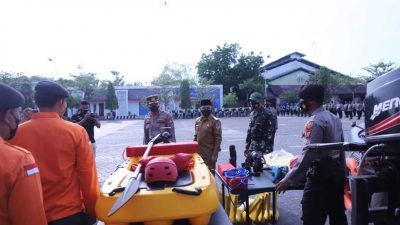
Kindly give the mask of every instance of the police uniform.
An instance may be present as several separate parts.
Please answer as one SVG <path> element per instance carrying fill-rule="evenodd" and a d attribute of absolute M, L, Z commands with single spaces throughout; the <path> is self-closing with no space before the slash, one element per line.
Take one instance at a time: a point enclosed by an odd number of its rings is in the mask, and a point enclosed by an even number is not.
<path fill-rule="evenodd" d="M 272 113 L 269 109 L 265 108 L 260 105 L 258 110 L 253 110 L 250 115 L 250 122 L 249 127 L 247 132 L 246 143 L 246 150 L 253 151 L 259 151 L 263 153 L 268 153 L 273 151 L 274 134 L 277 126 L 276 121 Z"/>
<path fill-rule="evenodd" d="M 99 195 L 98 180 L 93 151 L 86 131 L 82 126 L 63 120 L 57 112 L 38 112 L 33 115 L 31 120 L 20 125 L 17 134 L 11 143 L 29 149 L 32 153 L 41 171 L 41 180 L 43 188 L 44 207 L 49 224 L 72 224 L 77 225 L 84 224 L 83 211 L 95 217 L 95 204 Z M 35 100 L 41 110 L 38 99 L 42 99 L 46 96 L 51 96 L 61 99 L 68 97 L 68 91 L 59 84 L 49 81 L 40 81 L 35 88 Z"/>
<path fill-rule="evenodd" d="M 210 114 L 210 115 L 206 117 L 202 115 L 196 119 L 195 124 L 195 130 L 194 141 L 197 141 L 199 145 L 199 154 L 203 159 L 206 165 L 210 168 L 215 169 L 217 160 L 212 160 L 214 155 L 216 159 L 221 148 L 220 147 L 222 139 L 222 132 L 221 123 L 219 119 L 214 116 L 215 115 Z M 202 101 L 201 105 L 205 105 L 205 101 Z"/>
<path fill-rule="evenodd" d="M 43 225 L 47 224 L 43 203 L 42 189 L 40 179 L 39 170 L 31 153 L 24 149 L 12 145 L 6 141 L 0 136 L 0 211 L 0 225 Z M 17 108 L 23 104 L 24 100 L 23 96 L 14 89 L 4 84 L 0 83 L 0 110 L 5 110 Z"/>
<path fill-rule="evenodd" d="M 347 224 L 347 219 L 345 213 L 343 193 L 345 172 L 344 153 L 338 150 L 329 151 L 327 150 L 304 150 L 302 154 L 294 167 L 285 178 L 288 183 L 293 184 L 300 183 L 306 181 L 302 201 L 303 214 L 302 218 L 305 225 L 324 225 L 328 215 L 331 224 L 340 225 Z M 340 142 L 344 141 L 342 126 L 340 119 L 331 113 L 327 111 L 321 106 L 313 112 L 309 120 L 305 125 L 303 135 L 305 145 L 319 143 L 327 143 Z"/>
<path fill-rule="evenodd" d="M 169 141 L 176 142 L 175 134 L 175 130 L 172 116 L 168 113 L 160 110 L 157 111 L 159 112 L 151 112 L 151 111 L 145 116 L 144 121 L 144 137 L 143 144 L 147 144 L 150 140 L 160 133 L 164 131 L 168 131 L 171 136 Z M 147 99 L 148 103 L 158 103 L 158 97 L 156 96 L 149 96 Z M 169 127 L 169 129 L 164 129 L 165 127 Z"/>

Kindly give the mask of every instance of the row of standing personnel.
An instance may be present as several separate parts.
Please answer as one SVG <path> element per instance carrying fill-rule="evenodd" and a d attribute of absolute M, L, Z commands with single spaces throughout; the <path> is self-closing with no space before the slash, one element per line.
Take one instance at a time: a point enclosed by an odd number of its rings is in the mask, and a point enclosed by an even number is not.
<path fill-rule="evenodd" d="M 35 88 L 35 100 L 41 112 L 34 114 L 31 120 L 19 126 L 19 112 L 24 99 L 21 94 L 7 85 L 1 84 L 0 109 L 0 159 L 4 162 L 0 171 L 1 180 L 0 193 L 5 200 L 0 205 L 0 224 L 9 225 L 19 225 L 26 224 L 41 225 L 88 224 L 88 215 L 95 216 L 94 205 L 99 194 L 97 176 L 92 147 L 86 132 L 81 126 L 63 120 L 59 117 L 65 112 L 68 93 L 63 87 L 53 82 L 42 81 Z M 293 170 L 277 186 L 277 191 L 283 191 L 291 184 L 302 180 L 306 181 L 302 203 L 304 224 L 323 224 L 329 214 L 331 224 L 347 224 L 344 212 L 343 198 L 344 170 L 342 159 L 344 159 L 342 152 L 336 151 L 330 153 L 314 151 L 304 151 Z M 316 85 L 307 85 L 299 94 L 302 99 L 301 107 L 306 112 L 312 115 L 304 128 L 303 137 L 306 144 L 336 142 L 343 141 L 343 133 L 340 120 L 322 107 L 323 87 Z M 263 99 L 257 92 L 249 98 L 253 110 L 246 140 L 246 151 L 272 152 L 274 133 L 276 129 L 276 118 L 271 111 L 262 106 Z M 203 101 L 202 116 L 196 122 L 196 131 L 195 138 L 199 143 L 201 152 L 210 149 L 201 141 L 208 141 L 216 136 L 210 128 L 221 128 L 220 122 L 211 123 L 207 115 L 212 108 L 209 102 Z M 213 167 L 220 149 L 220 139 L 210 146 L 213 151 L 207 151 L 210 157 L 209 166 Z M 151 138 L 152 122 L 163 126 L 160 118 L 145 122 L 145 133 L 147 128 Z M 167 116 L 165 120 L 170 122 L 167 126 L 171 130 L 171 121 Z M 148 103 L 158 101 L 154 99 Z M 14 145 L 30 150 L 25 150 Z"/>
<path fill-rule="evenodd" d="M 245 152 L 252 151 L 258 151 L 264 153 L 268 153 L 273 150 L 274 138 L 277 127 L 277 118 L 276 113 L 271 112 L 270 108 L 264 107 L 264 99 L 260 93 L 255 92 L 250 96 L 249 101 L 252 109 L 249 126 L 246 138 L 246 147 Z M 195 132 L 193 141 L 197 141 L 199 145 L 199 153 L 208 167 L 215 170 L 218 155 L 221 150 L 222 134 L 221 120 L 213 115 L 213 105 L 210 99 L 204 99 L 200 101 L 200 110 L 201 116 L 196 119 L 194 128 Z M 175 131 L 172 115 L 160 110 L 158 97 L 156 95 L 147 97 L 147 105 L 150 111 L 144 118 L 144 138 L 143 143 L 146 144 L 154 137 L 158 134 L 167 131 L 171 133 L 171 141 L 176 142 Z"/>

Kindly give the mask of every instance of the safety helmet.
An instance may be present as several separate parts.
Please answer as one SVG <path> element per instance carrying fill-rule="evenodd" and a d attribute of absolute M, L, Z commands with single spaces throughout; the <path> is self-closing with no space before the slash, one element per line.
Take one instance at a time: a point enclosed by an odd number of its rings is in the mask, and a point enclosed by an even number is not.
<path fill-rule="evenodd" d="M 175 182 L 177 178 L 178 174 L 178 172 L 176 164 L 171 159 L 164 157 L 159 157 L 153 159 L 148 162 L 145 168 L 145 180 L 148 184 L 156 182 Z"/>
<path fill-rule="evenodd" d="M 265 98 L 261 95 L 262 94 L 258 92 L 254 92 L 250 95 L 249 100 L 251 100 L 255 101 L 259 100 L 263 100 Z"/>

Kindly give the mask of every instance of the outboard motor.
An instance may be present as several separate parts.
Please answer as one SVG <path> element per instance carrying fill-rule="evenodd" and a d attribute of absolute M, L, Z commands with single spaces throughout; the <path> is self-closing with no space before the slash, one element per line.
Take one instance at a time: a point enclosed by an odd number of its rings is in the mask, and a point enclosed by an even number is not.
<path fill-rule="evenodd" d="M 365 141 L 366 145 L 365 149 L 361 150 L 361 157 L 360 162 L 356 176 L 350 176 L 350 184 L 352 204 L 351 221 L 352 225 L 368 225 L 369 223 L 380 224 L 400 224 L 400 69 L 396 69 L 375 79 L 367 84 L 367 95 L 365 101 L 365 136 L 361 136 Z"/>

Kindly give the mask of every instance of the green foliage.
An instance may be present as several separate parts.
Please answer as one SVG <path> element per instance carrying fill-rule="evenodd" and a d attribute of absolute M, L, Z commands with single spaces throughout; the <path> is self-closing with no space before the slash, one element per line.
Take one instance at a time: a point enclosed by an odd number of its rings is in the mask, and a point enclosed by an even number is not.
<path fill-rule="evenodd" d="M 183 80 L 181 83 L 180 87 L 180 91 L 181 101 L 180 107 L 184 109 L 188 109 L 191 108 L 190 93 L 190 85 L 188 80 Z"/>
<path fill-rule="evenodd" d="M 280 98 L 284 101 L 286 102 L 284 103 L 295 103 L 299 101 L 298 92 L 294 91 L 290 92 L 286 92 L 280 95 Z"/>
<path fill-rule="evenodd" d="M 33 95 L 34 95 L 32 82 L 29 77 L 26 76 L 21 73 L 13 73 L 3 72 L 4 71 L 0 72 L 0 82 L 6 83 L 7 84 L 13 87 L 19 91 L 24 95 L 25 99 L 25 103 L 22 108 L 30 107 L 34 107 Z"/>
<path fill-rule="evenodd" d="M 394 69 L 394 62 L 390 62 L 390 61 L 386 63 L 382 61 L 379 62 L 375 64 L 371 64 L 367 67 L 361 68 L 364 70 L 368 72 L 369 74 L 370 75 L 365 78 L 368 80 L 373 79 L 375 78 L 391 71 Z"/>
<path fill-rule="evenodd" d="M 97 78 L 95 73 L 81 73 L 78 75 L 72 75 L 70 76 L 74 79 L 75 85 L 75 86 L 81 90 L 85 93 L 85 99 L 92 99 L 90 98 L 94 95 L 95 91 L 99 86 L 99 84 L 100 80 Z"/>
<path fill-rule="evenodd" d="M 246 55 L 240 53 L 240 46 L 237 44 L 229 44 L 225 43 L 222 47 L 218 46 L 214 51 L 212 48 L 208 54 L 203 54 L 197 65 L 198 74 L 201 81 L 207 81 L 213 84 L 222 84 L 224 89 L 224 93 L 227 93 L 231 91 L 235 92 L 240 99 L 245 99 L 247 94 L 255 90 L 263 90 L 264 80 L 261 87 L 259 80 L 261 76 L 261 67 L 264 62 L 262 55 L 257 55 L 252 52 Z"/>
<path fill-rule="evenodd" d="M 238 102 L 238 98 L 236 94 L 237 93 L 232 92 L 226 95 L 224 95 L 223 102 L 224 100 L 224 105 L 228 106 L 229 107 L 236 106 L 237 102 Z"/>
<path fill-rule="evenodd" d="M 69 96 L 67 99 L 67 107 L 71 110 L 71 114 L 73 114 L 73 108 L 78 108 L 80 104 L 81 100 L 82 99 L 78 96 L 71 95 L 71 92 Z"/>
<path fill-rule="evenodd" d="M 339 84 L 340 80 L 338 77 L 340 76 L 339 74 L 325 67 L 321 67 L 315 74 L 309 76 L 308 83 L 311 84 L 318 84 L 323 86 L 325 91 L 324 96 L 325 94 L 324 102 L 328 102 L 331 100 L 332 94 L 331 96 L 331 91 L 332 87 Z"/>
<path fill-rule="evenodd" d="M 106 97 L 105 102 L 105 108 L 111 110 L 115 110 L 119 108 L 118 103 L 117 97 L 115 93 L 115 89 L 113 83 L 111 82 L 109 82 L 108 85 Z"/>
<path fill-rule="evenodd" d="M 262 93 L 264 93 L 265 90 L 264 79 L 261 75 L 245 80 L 243 83 L 239 84 L 239 89 L 244 91 L 249 94 L 255 91 Z"/>
<path fill-rule="evenodd" d="M 162 86 L 165 85 L 172 86 L 176 86 L 180 85 L 183 80 L 188 80 L 191 85 L 193 85 L 197 84 L 197 81 L 194 74 L 192 70 L 189 65 L 183 64 L 179 64 L 175 63 L 173 64 L 169 64 L 165 65 L 163 70 L 160 75 L 154 78 L 151 82 L 152 85 Z"/>
<path fill-rule="evenodd" d="M 125 84 L 124 77 L 124 76 L 119 74 L 121 73 L 117 71 L 111 71 L 112 76 L 113 74 L 114 80 L 112 81 L 114 86 L 123 86 Z"/>

